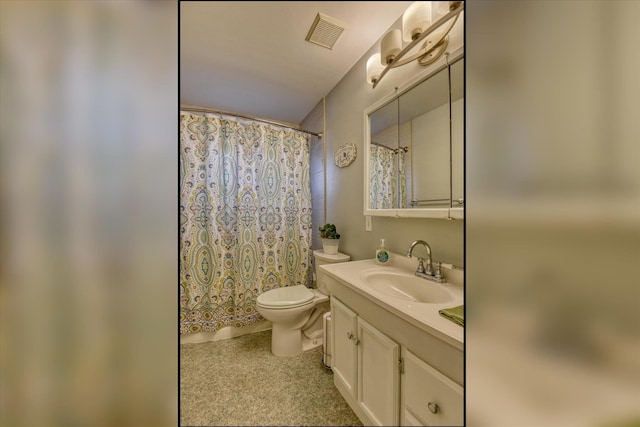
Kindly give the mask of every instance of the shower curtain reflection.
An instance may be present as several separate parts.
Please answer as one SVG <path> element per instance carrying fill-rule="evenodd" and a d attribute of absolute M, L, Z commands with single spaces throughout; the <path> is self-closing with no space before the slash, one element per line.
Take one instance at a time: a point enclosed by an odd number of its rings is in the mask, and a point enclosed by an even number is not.
<path fill-rule="evenodd" d="M 220 114 L 181 112 L 179 163 L 180 195 L 179 204 L 180 226 L 180 333 L 216 331 L 226 326 L 243 327 L 263 320 L 255 306 L 258 295 L 276 287 L 303 284 L 309 282 L 309 264 L 311 240 L 311 200 L 309 174 L 309 147 L 306 134 L 294 130 Z"/>
<path fill-rule="evenodd" d="M 371 181 L 369 186 L 370 192 L 370 209 L 391 209 L 399 207 L 403 207 L 406 203 L 406 181 L 405 150 L 401 149 L 392 149 L 383 145 L 370 144 L 370 177 Z"/>

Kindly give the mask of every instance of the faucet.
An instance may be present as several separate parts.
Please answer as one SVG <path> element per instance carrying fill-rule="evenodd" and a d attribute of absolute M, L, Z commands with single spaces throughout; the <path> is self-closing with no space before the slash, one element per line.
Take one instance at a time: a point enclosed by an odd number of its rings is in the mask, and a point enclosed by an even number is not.
<path fill-rule="evenodd" d="M 426 267 L 424 266 L 424 258 L 418 257 L 419 263 L 415 275 L 419 277 L 441 283 L 447 282 L 441 271 L 441 262 L 436 262 L 436 271 L 434 272 L 432 268 L 432 252 L 428 242 L 421 240 L 416 240 L 411 243 L 407 250 L 406 255 L 408 257 L 412 257 L 413 250 L 418 245 L 422 245 L 426 248 L 427 254 L 426 263 Z"/>

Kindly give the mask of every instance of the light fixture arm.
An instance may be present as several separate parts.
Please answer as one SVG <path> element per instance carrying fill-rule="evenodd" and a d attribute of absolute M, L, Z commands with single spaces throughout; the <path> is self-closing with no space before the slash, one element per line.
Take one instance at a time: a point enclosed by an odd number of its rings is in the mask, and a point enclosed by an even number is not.
<path fill-rule="evenodd" d="M 454 10 L 450 11 L 439 19 L 401 50 L 388 65 L 384 69 L 378 77 L 372 84 L 374 89 L 390 69 L 405 65 L 423 56 L 428 54 L 440 46 L 450 32 L 464 8 L 464 2 L 459 2 Z M 437 42 L 433 43 L 430 47 L 423 47 L 416 53 L 407 58 L 403 58 L 428 36 L 434 32 L 448 21 L 451 21 Z"/>

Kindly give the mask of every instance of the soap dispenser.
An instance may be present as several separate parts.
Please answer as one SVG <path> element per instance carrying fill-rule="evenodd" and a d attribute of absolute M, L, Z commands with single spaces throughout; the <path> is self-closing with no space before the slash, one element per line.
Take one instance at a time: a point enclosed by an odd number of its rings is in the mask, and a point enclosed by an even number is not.
<path fill-rule="evenodd" d="M 376 255 L 375 260 L 378 265 L 388 265 L 390 257 L 388 252 L 385 247 L 385 239 L 381 239 L 381 243 L 380 246 L 376 251 Z"/>

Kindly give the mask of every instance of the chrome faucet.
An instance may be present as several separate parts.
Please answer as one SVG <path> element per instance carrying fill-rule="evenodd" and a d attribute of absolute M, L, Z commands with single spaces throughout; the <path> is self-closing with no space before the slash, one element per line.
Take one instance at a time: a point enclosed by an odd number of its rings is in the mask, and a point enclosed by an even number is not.
<path fill-rule="evenodd" d="M 436 271 L 434 272 L 432 268 L 432 252 L 428 243 L 422 240 L 416 240 L 412 242 L 407 250 L 406 256 L 411 257 L 415 247 L 420 244 L 424 246 L 427 252 L 426 267 L 424 266 L 424 258 L 418 257 L 419 264 L 415 273 L 416 276 L 440 283 L 447 282 L 441 271 L 441 262 L 436 262 Z"/>

